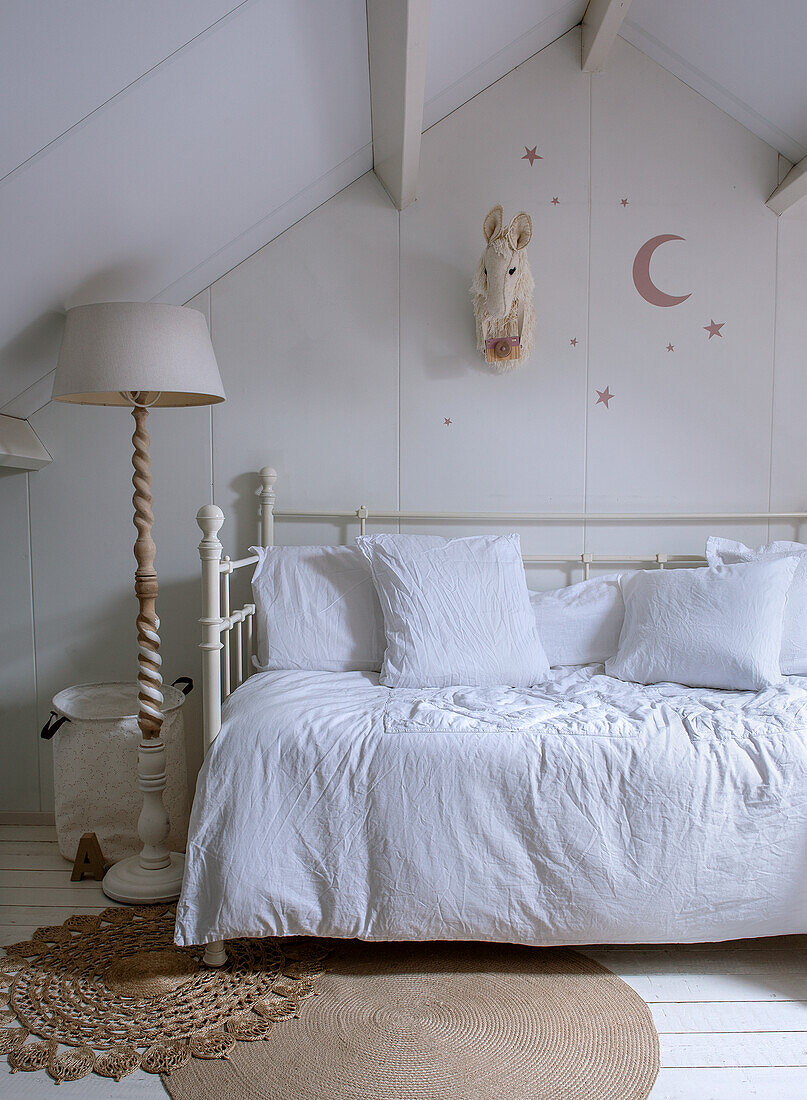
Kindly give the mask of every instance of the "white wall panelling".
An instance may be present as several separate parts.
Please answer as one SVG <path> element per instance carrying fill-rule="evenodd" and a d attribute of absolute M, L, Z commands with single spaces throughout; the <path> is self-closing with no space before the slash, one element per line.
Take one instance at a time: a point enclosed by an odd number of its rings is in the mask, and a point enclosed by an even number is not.
<path fill-rule="evenodd" d="M 370 173 L 213 285 L 211 295 L 212 333 L 228 400 L 214 410 L 216 500 L 228 518 L 220 536 L 227 552 L 241 552 L 256 536 L 255 471 L 269 460 L 282 471 L 283 503 L 314 508 L 326 500 L 338 507 L 395 501 L 397 487 L 398 297 L 398 216 L 377 180 Z M 308 540 L 314 532 L 301 524 L 298 538 Z M 286 526 L 278 537 L 290 541 Z"/>
<path fill-rule="evenodd" d="M 401 506 L 402 510 L 583 511 L 583 473 L 586 346 L 588 218 L 589 79 L 579 71 L 579 30 L 574 30 L 423 135 L 419 202 L 401 215 Z M 535 351 L 526 365 L 502 377 L 490 371 L 477 351 L 468 287 L 483 247 L 482 222 L 490 207 L 501 201 L 507 220 L 522 209 L 532 214 L 534 230 L 528 252 L 536 284 L 537 335 Z M 539 536 L 545 552 L 567 552 L 579 532 L 554 525 Z M 542 159 L 533 164 L 521 159 L 526 147 L 537 145 Z M 524 531 L 524 548 L 528 553 L 536 532 Z"/>
<path fill-rule="evenodd" d="M 590 404 L 587 458 L 587 508 L 598 511 L 709 509 L 768 510 L 777 218 L 763 205 L 778 176 L 776 151 L 625 42 L 617 39 L 605 73 L 592 78 L 591 394 L 608 386 L 616 395 L 609 408 Z M 687 301 L 672 307 L 652 305 L 639 296 L 632 281 L 633 257 L 644 242 L 663 233 L 685 238 L 663 244 L 653 256 L 651 274 L 658 287 L 675 295 L 692 294 Z M 588 550 L 625 548 L 625 531 L 599 528 L 590 533 Z M 706 536 L 707 530 L 659 531 L 663 546 L 675 552 Z M 636 532 L 636 552 L 661 548 L 647 545 L 647 532 Z M 758 543 L 766 531 L 757 527 L 738 532 Z M 712 339 L 704 328 L 713 319 L 725 325 Z"/>
<path fill-rule="evenodd" d="M 804 291 L 807 272 L 807 210 L 802 206 L 778 219 L 778 279 L 775 346 L 776 350 L 774 399 L 771 444 L 771 506 L 777 508 L 785 498 L 807 503 L 807 479 L 803 477 L 807 444 L 805 437 L 804 410 L 807 406 L 807 371 L 804 366 L 807 346 L 807 312 L 804 305 Z M 789 528 L 774 528 L 771 533 L 774 538 L 793 538 Z"/>
<path fill-rule="evenodd" d="M 3 564 L 2 609 L 0 632 L 0 805 L 5 812 L 39 809 L 39 766 L 36 722 L 38 717 L 35 700 L 35 672 L 31 594 L 28 499 L 29 474 L 21 471 L 0 469 L 0 560 Z"/>
<path fill-rule="evenodd" d="M 241 554 L 257 536 L 255 470 L 268 462 L 279 470 L 277 510 L 359 507 L 441 511 L 765 511 L 805 507 L 807 452 L 800 412 L 805 403 L 803 284 L 807 275 L 807 221 L 797 210 L 779 220 L 763 203 L 777 182 L 776 152 L 627 44 L 617 39 L 605 74 L 593 77 L 580 71 L 580 32 L 576 28 L 424 134 L 419 200 L 399 216 L 370 172 L 215 282 L 194 304 L 207 308 L 228 401 L 212 410 L 158 410 L 151 419 L 158 573 L 166 675 L 197 674 L 198 563 L 195 512 L 213 491 L 227 518 L 220 535 L 226 552 Z M 11 705 L 4 749 L 16 771 L 4 768 L 0 801 L 30 811 L 50 808 L 49 747 L 43 743 L 39 792 L 36 739 L 53 690 L 73 682 L 134 675 L 135 663 L 129 420 L 126 411 L 63 406 L 43 408 L 31 421 L 55 460 L 49 468 L 29 476 L 39 691 L 34 705 L 24 474 L 1 478 L 5 602 L 3 706 Z M 535 230 L 529 253 L 536 281 L 537 343 L 531 360 L 508 376 L 488 372 L 475 348 L 469 285 L 482 246 L 481 219 L 495 202 L 532 214 Z M 680 524 L 658 530 L 559 525 L 523 529 L 525 553 L 701 552 L 706 529 Z M 650 271 L 662 289 L 693 295 L 679 307 L 651 307 L 634 290 L 630 271 L 638 245 L 661 232 L 685 237 L 658 249 Z M 331 541 L 355 535 L 356 526 L 279 520 L 277 542 Z M 758 543 L 766 538 L 765 525 L 746 523 L 722 530 Z M 199 761 L 200 732 L 190 696 L 190 766 Z M 543 587 L 564 579 L 550 569 L 530 568 L 530 583 Z M 607 384 L 615 395 L 607 409 L 594 401 Z M 724 321 L 722 335 L 709 339 L 703 325 Z M 523 161 L 525 147 L 537 146 L 540 161 Z"/>

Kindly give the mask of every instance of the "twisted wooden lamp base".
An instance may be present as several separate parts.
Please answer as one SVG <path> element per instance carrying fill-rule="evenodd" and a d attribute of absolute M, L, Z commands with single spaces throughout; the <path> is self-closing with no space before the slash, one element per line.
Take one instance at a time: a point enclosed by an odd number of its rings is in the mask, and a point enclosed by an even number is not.
<path fill-rule="evenodd" d="M 141 854 L 116 863 L 107 873 L 103 881 L 103 891 L 114 900 L 139 904 L 172 900 L 179 896 L 184 868 L 184 856 L 168 851 L 165 843 L 170 826 L 162 795 L 166 785 L 166 759 L 164 742 L 160 736 L 163 719 L 161 708 L 163 703 L 159 630 L 156 608 L 158 585 L 154 562 L 156 548 L 151 535 L 153 520 L 149 448 L 150 438 L 146 429 L 148 394 L 127 394 L 132 403 L 135 426 L 133 445 L 134 522 L 138 533 L 134 548 L 136 561 L 135 590 L 139 603 L 138 622 L 138 723 L 141 733 L 138 755 L 138 783 L 143 795 L 143 805 L 138 823 L 138 835 L 143 844 Z"/>

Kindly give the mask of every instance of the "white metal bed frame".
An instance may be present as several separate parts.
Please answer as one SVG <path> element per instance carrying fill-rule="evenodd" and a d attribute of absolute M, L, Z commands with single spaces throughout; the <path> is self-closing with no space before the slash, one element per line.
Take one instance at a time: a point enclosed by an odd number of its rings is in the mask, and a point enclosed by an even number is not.
<path fill-rule="evenodd" d="M 235 571 L 255 565 L 259 558 L 254 554 L 234 560 L 222 555 L 223 547 L 217 535 L 225 520 L 224 512 L 216 505 L 204 505 L 197 513 L 197 522 L 204 535 L 199 545 L 202 576 L 202 693 L 204 749 L 206 754 L 221 729 L 221 704 L 253 671 L 255 604 L 247 603 L 235 610 L 231 609 L 230 578 Z M 357 523 L 363 535 L 368 521 L 439 523 L 476 522 L 480 524 L 573 523 L 613 523 L 656 524 L 684 522 L 703 523 L 788 522 L 800 525 L 807 522 L 807 512 L 687 513 L 529 513 L 458 512 L 445 513 L 387 510 L 370 512 L 364 504 L 356 510 L 289 511 L 274 513 L 277 472 L 267 465 L 259 471 L 259 545 L 264 548 L 274 545 L 274 520 L 338 520 Z M 592 565 L 608 565 L 696 567 L 705 563 L 703 555 L 604 555 L 584 553 L 577 555 L 523 555 L 525 565 L 580 566 L 584 580 L 589 578 Z M 211 966 L 221 966 L 227 960 L 223 942 L 208 943 L 203 961 Z"/>

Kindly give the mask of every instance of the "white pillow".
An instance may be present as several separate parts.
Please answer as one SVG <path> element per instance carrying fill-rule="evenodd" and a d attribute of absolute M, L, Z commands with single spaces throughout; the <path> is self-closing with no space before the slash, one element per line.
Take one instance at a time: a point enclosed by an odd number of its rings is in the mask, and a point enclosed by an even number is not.
<path fill-rule="evenodd" d="M 260 670 L 376 671 L 380 670 L 384 649 L 383 618 L 367 561 L 355 547 L 343 546 L 250 548 L 260 557 L 252 578 L 253 599 L 256 606 L 256 667 Z"/>
<path fill-rule="evenodd" d="M 588 580 L 559 589 L 543 592 L 532 592 L 530 597 L 540 638 L 551 666 L 585 664 L 602 662 L 615 655 L 624 616 L 624 603 L 618 581 L 620 575 L 614 574 Z"/>
<path fill-rule="evenodd" d="M 706 557 L 710 565 L 727 564 L 773 560 L 786 556 L 795 556 L 798 562 L 785 606 L 780 660 L 782 673 L 786 675 L 807 675 L 807 546 L 799 542 L 778 541 L 753 549 L 737 541 L 711 536 L 706 543 Z"/>
<path fill-rule="evenodd" d="M 782 681 L 779 663 L 784 605 L 797 562 L 792 557 L 773 561 L 695 569 L 651 570 L 621 576 L 620 583 L 625 603 L 625 616 L 616 656 L 605 664 L 606 673 L 623 680 L 647 684 L 663 682 L 731 690 L 760 690 Z"/>
<path fill-rule="evenodd" d="M 407 535 L 376 535 L 358 538 L 356 543 L 369 560 L 383 612 L 387 644 L 380 682 L 391 687 L 503 686 L 528 687 L 545 679 L 549 668 L 532 613 L 517 533 L 504 536 L 480 536 L 447 540 L 440 545 L 418 545 Z"/>

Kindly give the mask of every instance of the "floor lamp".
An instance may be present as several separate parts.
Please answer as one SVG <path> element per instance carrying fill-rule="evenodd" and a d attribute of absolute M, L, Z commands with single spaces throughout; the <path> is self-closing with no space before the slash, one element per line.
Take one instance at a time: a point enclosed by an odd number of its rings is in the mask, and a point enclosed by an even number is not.
<path fill-rule="evenodd" d="M 138 783 L 144 797 L 137 832 L 143 845 L 141 854 L 122 860 L 109 869 L 103 881 L 103 891 L 114 900 L 140 904 L 173 900 L 179 895 L 184 867 L 184 856 L 168 851 L 169 818 L 162 799 L 166 781 L 165 747 L 161 736 L 163 699 L 159 649 L 159 622 L 155 608 L 158 586 L 154 565 L 155 545 L 150 534 L 153 521 L 149 445 L 146 423 L 150 408 L 206 405 L 224 401 L 224 393 L 205 318 L 199 311 L 185 307 L 148 303 L 102 303 L 71 308 L 67 313 L 54 384 L 53 398 L 72 403 L 131 407 L 135 423 L 133 442 L 134 523 L 138 533 L 133 551 L 136 559 L 135 592 L 140 605 L 137 618 L 139 727 Z"/>

